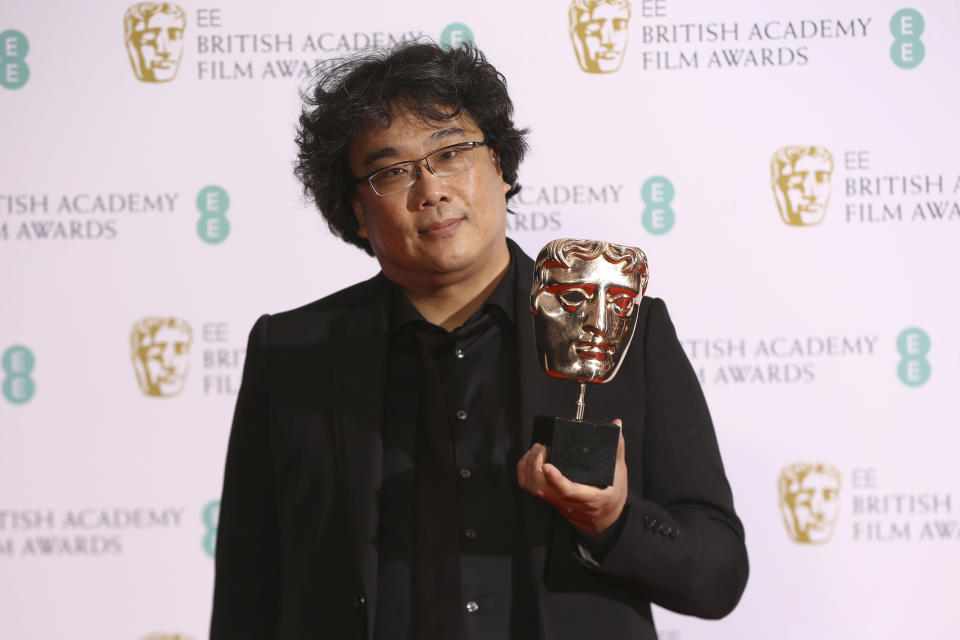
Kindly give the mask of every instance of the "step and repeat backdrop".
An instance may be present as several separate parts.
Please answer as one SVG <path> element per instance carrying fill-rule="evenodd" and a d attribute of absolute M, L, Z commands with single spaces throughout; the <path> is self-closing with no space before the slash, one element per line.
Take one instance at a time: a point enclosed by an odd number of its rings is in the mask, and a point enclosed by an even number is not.
<path fill-rule="evenodd" d="M 960 4 L 955 0 L 737 1 L 669 0 L 318 3 L 196 0 L 154 3 L 7 0 L 0 11 L 0 609 L 0 638 L 200 639 L 207 635 L 223 460 L 250 327 L 260 314 L 298 306 L 376 273 L 376 261 L 331 236 L 292 176 L 295 124 L 312 68 L 335 56 L 417 38 L 477 43 L 507 78 L 520 124 L 533 132 L 508 233 L 530 254 L 555 237 L 602 238 L 643 247 L 651 263 L 650 295 L 664 297 L 710 404 L 737 506 L 746 527 L 752 570 L 744 600 L 730 617 L 713 623 L 656 610 L 663 640 L 954 638 L 960 633 L 960 433 L 955 402 L 960 376 L 960 302 L 956 300 L 960 233 Z"/>

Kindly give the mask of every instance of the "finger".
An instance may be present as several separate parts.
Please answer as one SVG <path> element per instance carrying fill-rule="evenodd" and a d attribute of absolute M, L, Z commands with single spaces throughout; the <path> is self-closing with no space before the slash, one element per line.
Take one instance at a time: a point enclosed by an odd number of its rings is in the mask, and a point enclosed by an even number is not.
<path fill-rule="evenodd" d="M 542 467 L 546 456 L 546 446 L 536 442 L 524 456 L 521 461 L 523 468 L 523 487 L 528 491 L 539 497 L 544 497 L 544 490 L 547 484 L 543 477 Z"/>
<path fill-rule="evenodd" d="M 595 493 L 602 490 L 595 487 L 574 482 L 565 477 L 559 469 L 550 463 L 543 464 L 543 474 L 546 481 L 550 488 L 554 490 L 560 497 L 567 501 L 585 501 L 595 496 Z"/>
<path fill-rule="evenodd" d="M 518 485 L 522 488 L 527 489 L 526 478 L 526 459 L 528 454 L 526 454 L 517 462 L 517 477 Z"/>
<path fill-rule="evenodd" d="M 529 452 L 531 456 L 531 464 L 535 472 L 540 472 L 545 461 L 547 453 L 547 448 L 542 443 L 535 443 L 531 448 Z"/>

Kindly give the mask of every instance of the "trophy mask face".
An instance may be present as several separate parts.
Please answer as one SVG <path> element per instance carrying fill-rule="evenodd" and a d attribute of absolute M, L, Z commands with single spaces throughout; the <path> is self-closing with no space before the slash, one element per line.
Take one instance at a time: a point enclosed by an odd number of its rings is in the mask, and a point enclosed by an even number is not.
<path fill-rule="evenodd" d="M 599 242 L 566 239 L 552 242 L 541 253 L 537 261 L 535 282 L 531 302 L 538 359 L 548 375 L 580 382 L 607 382 L 613 379 L 628 349 L 636 324 L 638 303 L 646 287 L 646 258 L 639 249 Z"/>
<path fill-rule="evenodd" d="M 183 37 L 186 25 L 186 17 L 182 8 L 172 3 L 139 3 L 129 8 L 125 17 L 127 31 L 125 35 L 127 51 L 135 74 L 139 80 L 146 82 L 167 82 L 173 80 L 177 74 L 184 47 Z"/>
<path fill-rule="evenodd" d="M 783 221 L 787 224 L 795 226 L 806 226 L 818 224 L 824 219 L 831 194 L 833 165 L 833 158 L 831 153 L 823 147 L 786 147 L 775 154 L 772 166 L 774 179 L 773 187 L 775 196 Z"/>
<path fill-rule="evenodd" d="M 782 471 L 780 482 L 781 508 L 789 535 L 797 542 L 818 544 L 828 541 L 832 535 L 839 509 L 840 474 L 837 470 L 827 465 L 796 464 Z"/>
<path fill-rule="evenodd" d="M 628 39 L 628 29 L 631 9 L 629 0 L 573 0 L 569 8 L 570 36 L 578 62 L 582 70 L 588 73 L 608 73 L 617 71 L 621 65 Z"/>
<path fill-rule="evenodd" d="M 132 342 L 132 356 L 136 375 L 142 391 L 148 396 L 168 397 L 177 395 L 182 391 L 190 361 L 190 350 L 192 339 L 192 332 L 186 323 L 175 318 L 145 318 L 136 325 L 131 336 Z"/>

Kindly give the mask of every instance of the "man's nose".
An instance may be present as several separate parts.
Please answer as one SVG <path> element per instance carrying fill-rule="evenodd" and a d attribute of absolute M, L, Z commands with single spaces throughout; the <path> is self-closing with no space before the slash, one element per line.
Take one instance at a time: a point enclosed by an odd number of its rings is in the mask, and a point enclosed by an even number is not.
<path fill-rule="evenodd" d="M 441 202 L 448 200 L 447 186 L 444 179 L 432 174 L 424 160 L 417 164 L 417 179 L 410 189 L 410 195 L 414 200 L 414 205 L 416 209 L 435 206 Z"/>

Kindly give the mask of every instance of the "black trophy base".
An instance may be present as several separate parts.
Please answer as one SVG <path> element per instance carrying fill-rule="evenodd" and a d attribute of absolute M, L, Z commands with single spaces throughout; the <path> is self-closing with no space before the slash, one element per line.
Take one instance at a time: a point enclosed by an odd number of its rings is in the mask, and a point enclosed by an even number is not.
<path fill-rule="evenodd" d="M 599 423 L 554 417 L 536 416 L 534 422 L 533 441 L 542 443 L 550 447 L 547 460 L 561 471 L 566 478 L 574 482 L 602 487 L 613 485 L 619 439 L 620 427 L 612 423 Z"/>

